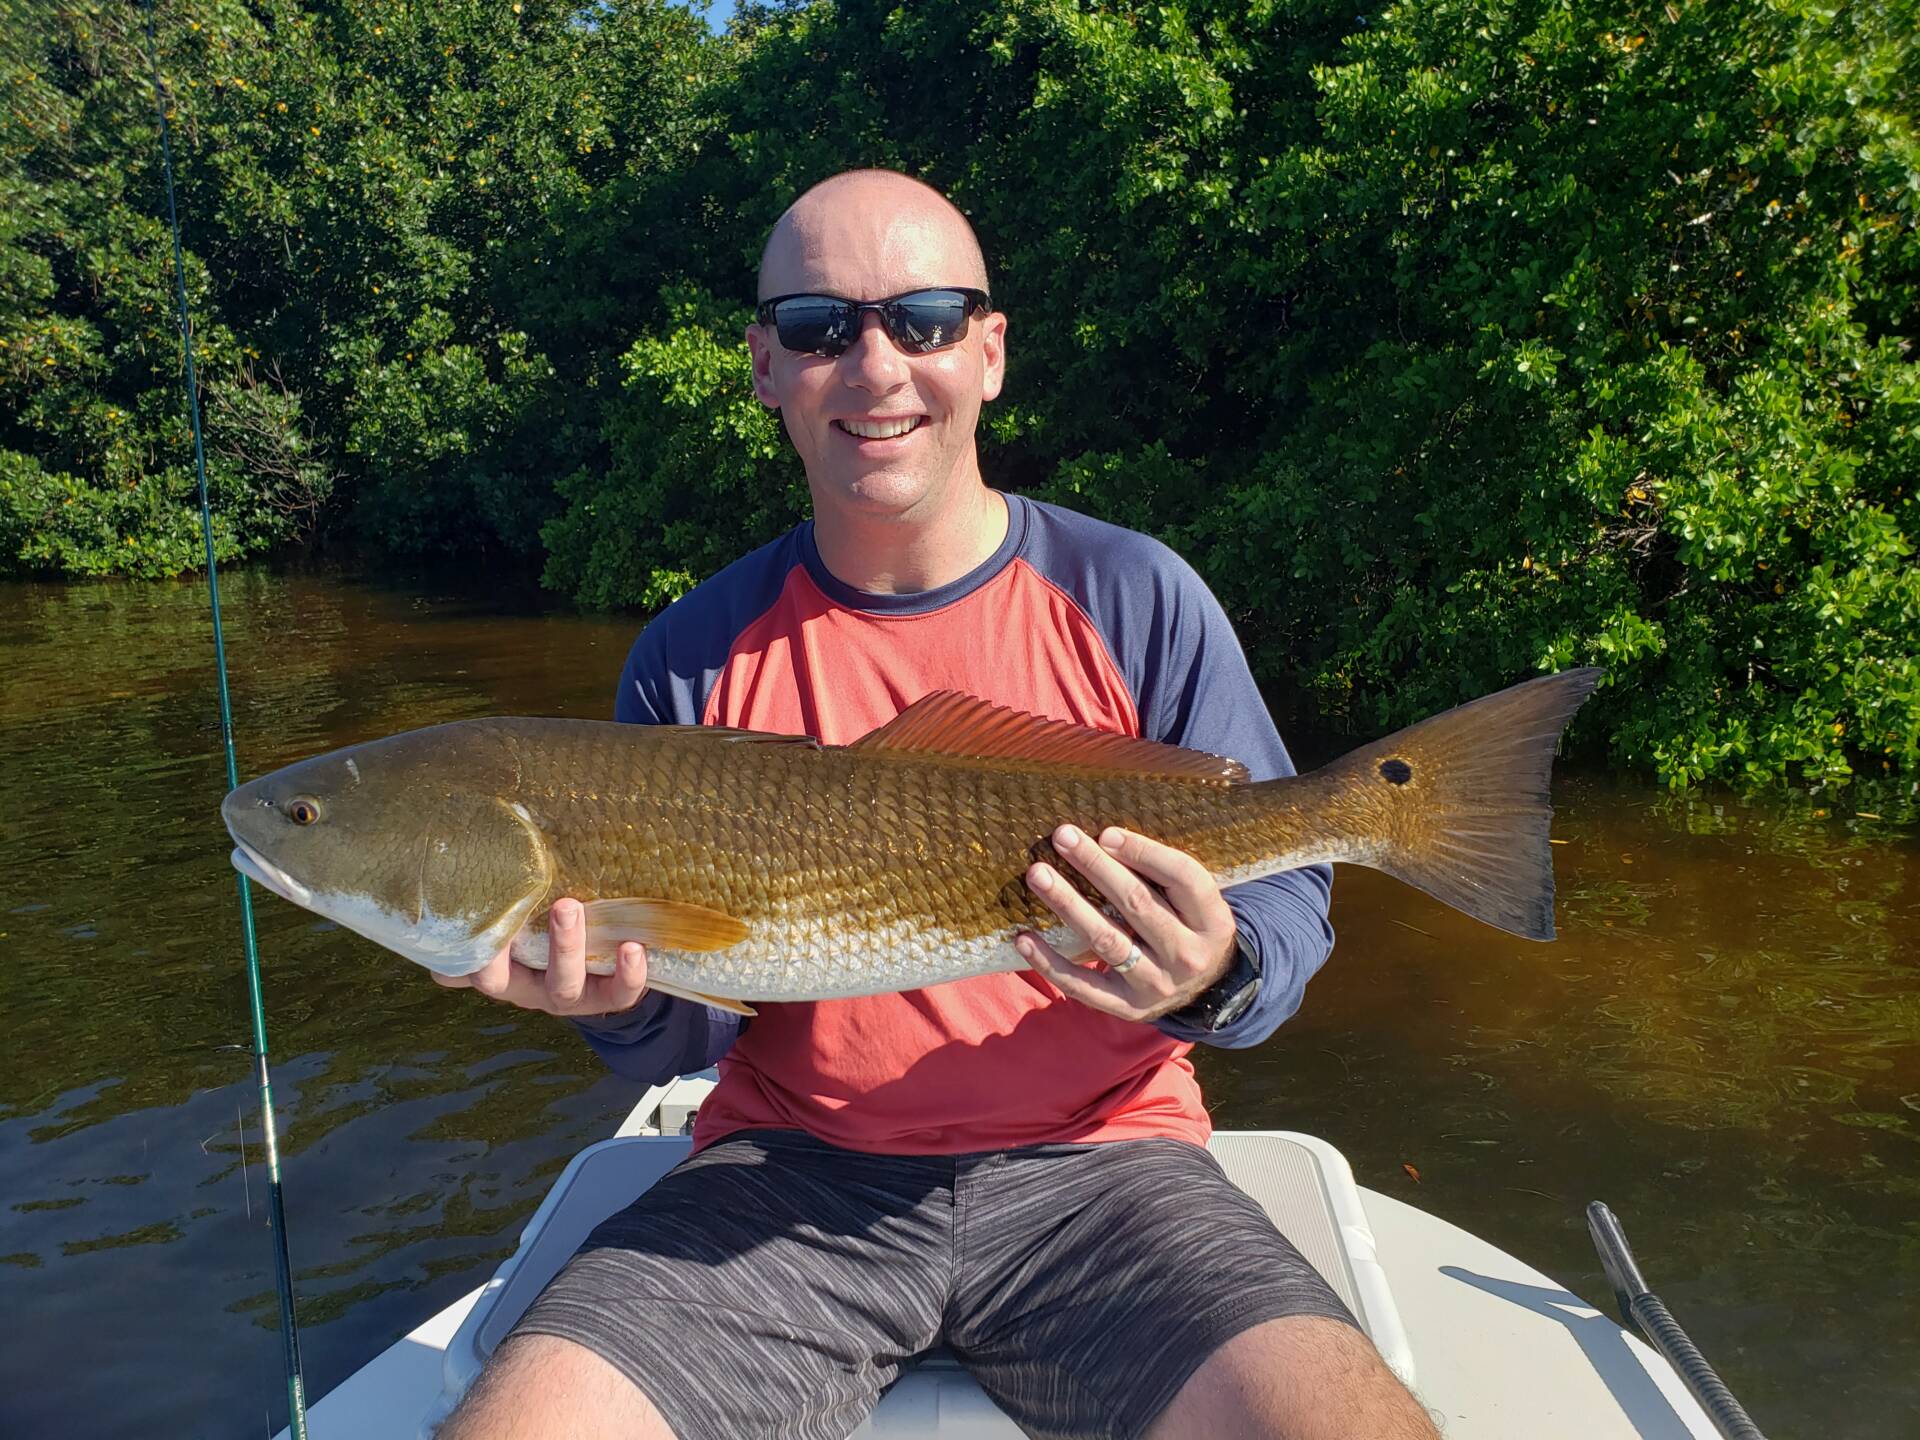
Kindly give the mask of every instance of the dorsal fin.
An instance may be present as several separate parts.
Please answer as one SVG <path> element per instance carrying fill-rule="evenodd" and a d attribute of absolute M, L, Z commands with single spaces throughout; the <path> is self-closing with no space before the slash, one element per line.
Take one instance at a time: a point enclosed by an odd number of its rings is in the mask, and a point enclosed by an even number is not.
<path fill-rule="evenodd" d="M 1064 721 L 1046 719 L 993 704 L 959 691 L 936 691 L 918 700 L 889 722 L 848 747 L 855 750 L 909 752 L 972 759 L 991 759 L 1023 766 L 1045 766 L 1226 784 L 1246 783 L 1250 774 L 1240 762 L 1212 754 L 1106 732 Z"/>

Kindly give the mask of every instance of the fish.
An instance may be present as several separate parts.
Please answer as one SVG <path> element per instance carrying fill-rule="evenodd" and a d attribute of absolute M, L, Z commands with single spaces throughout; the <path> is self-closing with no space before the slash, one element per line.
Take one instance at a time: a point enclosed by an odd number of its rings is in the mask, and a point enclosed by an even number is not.
<path fill-rule="evenodd" d="M 589 971 L 608 974 L 623 940 L 646 943 L 650 988 L 753 1014 L 753 1003 L 820 1000 L 899 991 L 1027 967 L 1013 940 L 1031 929 L 1066 954 L 1081 947 L 1024 879 L 1034 861 L 1047 861 L 1099 907 L 1107 903 L 1050 844 L 1056 826 L 1123 827 L 1194 855 L 1222 888 L 1322 861 L 1370 865 L 1495 928 L 1538 941 L 1554 937 L 1549 775 L 1561 732 L 1601 677 L 1585 667 L 1532 679 L 1422 721 L 1304 775 L 1254 782 L 1240 761 L 1010 710 L 957 691 L 932 692 L 851 745 L 741 729 L 515 716 L 462 720 L 367 741 L 294 763 L 234 788 L 221 805 L 235 867 L 271 892 L 445 976 L 472 974 L 507 947 L 522 964 L 545 967 L 549 908 L 561 896 L 584 902 Z"/>

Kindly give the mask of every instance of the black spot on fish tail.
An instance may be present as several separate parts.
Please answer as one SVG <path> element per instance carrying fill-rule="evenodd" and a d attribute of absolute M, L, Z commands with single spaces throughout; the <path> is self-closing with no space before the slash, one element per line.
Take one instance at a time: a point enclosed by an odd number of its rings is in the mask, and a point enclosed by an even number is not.
<path fill-rule="evenodd" d="M 1582 668 L 1536 678 L 1437 715 L 1333 762 L 1319 773 L 1332 794 L 1344 784 L 1371 797 L 1371 804 L 1352 807 L 1379 827 L 1358 837 L 1367 842 L 1367 863 L 1488 924 L 1529 939 L 1546 940 L 1554 936 L 1552 859 L 1549 843 L 1551 765 L 1562 730 L 1601 678 L 1598 669 Z M 1373 806 L 1385 807 L 1393 821 L 1384 825 Z M 1377 787 L 1382 778 L 1395 788 L 1390 797 Z"/>

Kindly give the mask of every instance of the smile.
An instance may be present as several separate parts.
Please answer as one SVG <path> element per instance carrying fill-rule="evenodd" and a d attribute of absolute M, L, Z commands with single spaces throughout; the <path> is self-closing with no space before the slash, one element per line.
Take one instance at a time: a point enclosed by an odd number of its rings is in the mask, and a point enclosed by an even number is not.
<path fill-rule="evenodd" d="M 836 428 L 857 438 L 872 440 L 890 439 L 905 435 L 917 429 L 927 418 L 924 414 L 894 419 L 874 420 L 837 420 L 832 422 Z"/>

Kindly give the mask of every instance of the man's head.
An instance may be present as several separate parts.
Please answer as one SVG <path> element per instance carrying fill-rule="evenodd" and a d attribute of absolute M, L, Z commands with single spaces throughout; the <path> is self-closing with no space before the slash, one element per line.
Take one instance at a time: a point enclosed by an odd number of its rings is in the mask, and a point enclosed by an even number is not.
<path fill-rule="evenodd" d="M 999 394 L 1004 368 L 1005 317 L 974 310 L 960 342 L 919 354 L 896 345 L 878 313 L 864 312 L 846 350 L 834 357 L 796 352 L 782 345 L 773 324 L 749 326 L 756 395 L 779 411 L 804 464 L 817 511 L 905 518 L 938 512 L 959 489 L 980 484 L 973 437 L 981 404 Z M 982 252 L 966 219 L 932 187 L 894 172 L 867 170 L 839 174 L 805 192 L 777 222 L 762 254 L 758 298 L 812 293 L 856 301 L 877 301 L 935 287 L 988 288 Z M 856 430 L 889 432 L 910 421 L 906 433 L 861 436 Z"/>

